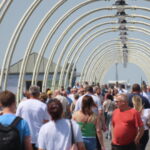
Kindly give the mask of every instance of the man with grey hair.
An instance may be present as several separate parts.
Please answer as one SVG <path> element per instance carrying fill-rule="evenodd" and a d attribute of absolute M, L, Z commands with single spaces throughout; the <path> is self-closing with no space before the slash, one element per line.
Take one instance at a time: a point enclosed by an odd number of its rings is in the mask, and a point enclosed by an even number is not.
<path fill-rule="evenodd" d="M 135 109 L 128 106 L 128 98 L 126 94 L 118 94 L 116 97 L 115 102 L 118 108 L 119 109 L 115 109 L 112 115 L 112 150 L 137 150 L 136 147 L 137 144 L 139 144 L 140 139 L 142 136 L 144 131 L 143 124 L 139 112 L 138 113 Z"/>
<path fill-rule="evenodd" d="M 65 97 L 61 94 L 60 90 L 55 90 L 54 94 L 55 98 L 56 98 L 62 103 L 63 109 L 63 117 L 66 117 L 67 110 L 68 102 L 66 98 L 67 97 Z"/>
<path fill-rule="evenodd" d="M 28 100 L 24 101 L 21 102 L 18 107 L 16 113 L 16 115 L 21 117 L 26 120 L 29 126 L 31 133 L 31 140 L 33 148 L 34 150 L 38 149 L 36 147 L 38 134 L 41 126 L 49 120 L 50 120 L 50 117 L 47 111 L 47 105 L 43 103 L 39 100 L 40 92 L 40 88 L 37 86 L 34 85 L 29 88 L 30 98 Z"/>

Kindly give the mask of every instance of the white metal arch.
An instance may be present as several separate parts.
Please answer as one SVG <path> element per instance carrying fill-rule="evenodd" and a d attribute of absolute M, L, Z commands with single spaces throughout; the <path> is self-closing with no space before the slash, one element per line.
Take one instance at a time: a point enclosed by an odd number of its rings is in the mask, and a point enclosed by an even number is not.
<path fill-rule="evenodd" d="M 109 56 L 110 52 L 109 54 L 108 51 L 106 55 L 106 53 L 105 54 L 103 54 L 107 56 L 102 57 L 101 56 L 100 54 L 101 59 L 96 59 L 99 61 L 95 62 L 98 64 L 95 64 L 95 68 L 92 69 L 92 70 L 94 73 L 98 70 L 100 71 L 96 74 L 101 74 L 101 70 L 103 68 L 105 68 L 103 70 L 107 69 L 108 68 L 104 65 L 102 64 L 105 64 L 107 62 L 108 56 L 107 55 L 108 54 Z M 139 53 L 138 52 L 140 58 L 141 53 L 143 55 L 141 56 L 145 56 L 141 58 L 144 58 L 145 59 L 144 62 L 145 62 L 146 59 L 148 63 L 150 61 L 150 57 L 147 56 L 147 54 L 143 53 L 140 52 L 139 46 L 135 46 L 135 44 L 133 47 L 137 48 L 137 50 L 138 48 Z M 148 73 L 146 69 L 143 70 L 147 76 Z M 91 76 L 88 78 L 92 78 L 93 74 L 90 72 L 89 76 Z M 135 53 L 135 50 L 136 49 L 132 49 L 132 52 L 134 50 Z M 129 55 L 130 53 L 131 51 L 129 51 Z M 143 63 L 142 61 L 143 65 L 146 63 Z M 101 69 L 97 69 L 99 68 L 97 67 L 101 68 Z M 94 79 L 90 80 L 90 81 L 94 81 L 92 80 Z M 142 52 L 144 51 L 143 49 Z M 112 65 L 111 63 L 110 65 Z M 114 62 L 115 64 L 115 61 Z"/>
<path fill-rule="evenodd" d="M 147 74 L 148 82 L 149 84 L 150 82 L 150 81 L 149 77 L 150 73 L 147 69 L 147 66 L 145 65 L 146 63 L 144 65 L 143 60 L 137 60 L 136 58 L 140 56 L 138 55 L 135 56 L 135 52 L 134 54 L 134 58 L 132 55 L 132 58 L 130 62 L 134 64 L 137 64 L 138 61 L 138 66 L 142 69 L 145 74 L 146 76 Z M 107 68 L 103 69 L 102 74 L 102 76 L 99 80 L 100 83 L 103 83 L 103 80 L 105 75 L 108 70 L 108 68 L 106 69 Z M 144 59 L 144 61 L 145 61 L 145 60 Z M 113 63 L 114 63 L 114 62 L 113 61 Z M 147 61 L 147 63 L 148 63 L 148 62 Z"/>
<path fill-rule="evenodd" d="M 119 42 L 119 40 L 111 40 L 111 41 L 103 42 L 105 43 L 101 44 L 106 46 L 103 48 L 102 47 L 100 52 L 98 50 L 101 46 L 101 45 L 96 48 L 96 49 L 93 50 L 93 51 L 89 56 L 85 62 L 85 64 L 83 68 L 82 74 L 81 74 L 83 77 L 83 73 L 86 75 L 89 73 L 87 71 L 92 69 L 93 70 L 93 66 L 90 67 L 90 65 L 92 65 L 93 62 L 94 64 L 94 58 L 96 63 L 97 60 L 95 59 L 99 52 L 100 53 L 102 58 L 103 56 L 104 58 L 103 53 L 103 49 L 104 49 L 104 54 L 106 50 L 105 49 L 106 48 L 110 46 L 114 45 L 116 44 L 109 44 L 112 42 L 114 42 L 113 43 L 118 41 Z M 138 39 L 130 39 L 128 40 L 142 42 L 145 44 L 140 44 L 135 42 L 131 42 L 134 43 L 136 45 L 143 47 L 145 50 L 145 51 L 142 52 L 147 52 L 147 54 L 149 53 L 149 49 L 150 44 L 142 40 Z M 80 84 L 81 83 L 85 81 L 87 81 L 87 80 L 86 76 L 85 76 L 82 82 L 80 80 Z M 147 47 L 145 46 L 146 44 L 147 46 Z M 121 43 L 117 43 L 119 44 Z M 147 50 L 145 49 L 148 49 L 148 50 Z M 88 64 L 87 62 L 88 60 Z M 90 69 L 88 68 L 92 68 Z"/>
<path fill-rule="evenodd" d="M 52 87 L 56 86 L 55 85 L 57 72 L 58 70 L 58 66 L 60 65 L 60 61 L 61 61 L 66 49 L 66 46 L 67 48 L 69 44 L 72 39 L 73 39 L 74 35 L 76 35 L 76 33 L 78 33 L 84 26 L 83 24 L 83 27 L 82 27 L 76 31 L 72 37 L 71 36 L 71 40 L 68 41 L 66 45 L 62 51 L 62 53 L 59 58 L 57 63 L 53 78 Z M 66 60 L 64 65 L 63 68 L 65 69 L 62 69 L 59 82 L 59 86 L 60 88 L 62 84 L 63 76 L 64 72 L 67 65 L 67 58 L 70 58 L 72 52 L 71 51 L 71 50 L 74 51 L 71 49 L 67 55 L 65 60 Z M 149 20 L 150 20 L 150 18 L 136 15 L 131 15 L 133 16 L 127 16 L 130 17 L 140 17 L 145 18 Z M 133 24 L 139 23 L 143 24 L 145 23 L 144 22 L 140 22 L 132 21 Z M 101 25 L 97 25 L 94 27 L 93 28 L 94 30 L 96 26 L 96 28 Z M 91 29 L 85 34 L 87 34 L 93 29 Z M 145 24 L 146 25 L 150 26 L 149 25 L 149 24 Z M 82 36 L 83 39 L 84 35 L 83 37 L 84 33 Z M 115 16 L 111 16 L 109 17 L 113 17 Z M 101 18 L 102 19 L 100 16 L 99 20 Z M 97 17 L 96 20 L 98 19 Z M 127 22 L 130 23 L 132 22 Z M 108 17 L 107 15 L 106 17 Z M 105 16 L 104 17 L 105 19 Z M 94 20 L 95 22 L 95 19 Z M 113 25 L 113 22 L 112 23 Z"/>
<path fill-rule="evenodd" d="M 145 33 L 146 34 L 149 35 L 150 31 L 149 30 L 147 30 L 148 32 L 145 32 L 145 29 L 144 28 L 139 28 L 139 27 L 128 27 L 131 30 L 135 30 L 139 32 L 140 30 L 142 30 L 141 32 Z M 71 79 L 70 79 L 70 84 L 71 84 L 71 81 L 73 76 L 73 70 L 74 70 L 76 63 L 77 60 L 76 60 L 75 63 L 73 63 L 74 64 L 72 68 L 72 72 L 71 72 Z M 68 75 L 69 71 L 68 71 L 70 68 L 69 67 L 71 67 L 71 66 L 68 66 L 69 69 L 67 69 L 67 75 Z M 68 80 L 65 78 L 65 81 Z M 94 37 L 92 38 L 93 41 Z M 88 42 L 87 44 L 90 43 Z M 71 64 L 72 62 L 70 63 Z M 78 56 L 78 57 L 80 57 Z M 64 86 L 66 86 L 64 85 Z M 131 28 L 131 29 L 130 28 Z M 148 33 L 149 32 L 149 33 Z M 96 35 L 97 36 L 97 35 Z M 96 38 L 96 37 L 95 38 Z M 65 82 L 66 83 L 66 82 Z"/>
<path fill-rule="evenodd" d="M 30 6 L 27 11 L 26 11 L 15 29 L 8 46 L 5 54 L 4 59 L 2 66 L 0 78 L 0 89 L 2 86 L 2 81 L 4 81 L 3 83 L 3 89 L 7 89 L 7 81 L 8 73 L 12 57 L 14 52 L 15 52 L 15 48 L 22 32 L 22 31 L 28 20 L 34 11 L 39 5 L 42 1 L 43 0 L 35 0 Z M 35 31 L 30 41 L 26 50 L 22 64 L 21 71 L 19 78 L 18 85 L 18 93 L 22 93 L 23 83 L 23 79 L 25 74 L 27 62 L 30 54 L 32 50 L 34 43 L 43 27 L 46 22 L 48 20 L 48 16 L 47 19 L 45 16 L 46 20 L 41 20 L 44 22 L 41 22 Z M 60 19 L 53 27 L 52 29 L 46 37 L 42 46 L 39 52 L 35 67 L 34 68 L 34 74 L 32 80 L 32 84 L 35 84 L 37 80 L 37 77 L 39 73 L 39 69 L 42 57 L 43 56 L 52 37 L 59 26 L 70 14 L 66 13 L 66 17 L 64 14 Z M 48 78 L 50 67 L 54 58 L 54 56 L 57 50 L 59 45 L 63 39 L 63 38 L 67 32 L 63 32 L 63 33 L 57 41 L 52 50 L 47 64 L 44 76 L 43 89 L 45 90 Z M 0 23 L 3 18 L 6 12 L 13 0 L 11 1 L 6 1 L 8 2 L 7 4 L 4 0 L 1 4 L 0 9 L 6 6 L 4 10 L 6 10 L 4 12 L 0 11 Z M 150 12 L 150 9 L 148 8 L 133 6 L 135 7 L 128 7 L 128 6 L 124 8 L 127 9 L 139 9 Z M 53 80 L 53 86 L 55 86 L 55 84 L 57 73 L 58 67 L 61 60 L 61 58 L 60 58 L 54 73 Z M 87 1 L 79 4 L 78 6 L 80 6 L 78 9 L 85 5 L 89 4 L 93 2 L 96 2 L 98 0 L 89 0 Z M 54 13 L 57 9 L 59 7 L 65 2 L 68 0 L 62 0 L 55 5 L 59 6 L 54 8 L 56 9 L 51 10 L 51 13 Z M 76 64 L 79 58 L 79 55 L 75 55 L 77 56 L 71 57 L 72 62 L 75 61 L 75 65 Z M 98 9 L 100 10 L 109 10 L 116 9 L 116 7 L 107 7 L 103 8 Z M 141 28 L 134 29 L 136 28 L 134 27 L 130 27 L 131 30 L 136 31 Z M 72 9 L 70 9 L 70 13 L 76 11 L 75 7 Z M 149 30 L 142 29 L 141 31 L 145 32 L 150 33 Z M 89 12 L 89 13 L 97 11 L 96 9 Z M 71 28 L 71 23 L 69 27 L 68 28 L 68 32 Z M 73 71 L 71 74 L 71 78 L 73 77 Z M 69 64 L 68 69 L 72 66 L 70 65 Z M 68 74 L 66 74 L 65 78 L 66 80 L 66 78 Z M 53 14 L 49 14 L 49 18 L 51 15 Z M 103 29 L 107 31 L 107 28 Z M 136 20 L 134 23 L 137 24 Z M 74 64 L 73 68 L 75 68 Z M 70 83 L 71 81 L 72 79 L 70 79 Z M 79 52 L 82 53 L 82 52 L 83 51 Z M 63 57 L 63 56 L 64 55 L 60 56 Z M 4 76 L 4 80 L 3 79 Z"/>
<path fill-rule="evenodd" d="M 101 75 L 100 76 L 99 78 L 101 78 L 99 80 L 100 84 L 103 80 L 103 77 L 106 72 L 111 65 L 115 63 L 114 59 L 111 59 L 111 55 L 110 52 L 108 55 L 110 56 L 109 59 L 109 61 L 103 61 L 99 64 L 101 64 L 101 66 L 96 67 L 98 68 L 99 67 L 99 69 L 97 69 L 96 71 L 96 68 L 94 73 L 97 74 Z M 141 60 L 142 64 L 138 64 L 141 68 L 143 68 L 142 70 L 146 73 L 145 74 L 149 75 L 149 72 L 144 70 L 147 68 L 144 68 L 144 65 L 145 65 Z M 137 64 L 137 62 L 133 62 L 131 63 L 136 63 Z M 94 81 L 94 80 L 95 79 L 91 80 Z M 145 63 L 145 60 L 144 61 Z M 99 70 L 99 73 L 98 71 Z"/>
<path fill-rule="evenodd" d="M 54 82 L 53 81 L 54 85 L 53 83 L 52 87 L 55 86 L 56 77 L 56 73 L 53 80 Z M 60 83 L 62 80 L 62 79 L 61 77 L 60 79 Z M 61 86 L 61 82 L 59 85 L 60 86 Z M 63 73 L 64 75 L 64 71 L 63 69 Z M 48 82 L 46 80 L 43 81 Z M 61 76 L 62 78 L 62 74 Z M 64 66 L 64 68 L 65 68 L 65 67 Z"/>
<path fill-rule="evenodd" d="M 46 37 L 40 50 L 39 51 L 39 52 L 35 65 L 33 72 L 32 84 L 36 84 L 40 65 L 42 60 L 42 58 L 50 41 L 52 37 L 55 33 L 56 31 L 63 22 L 73 13 L 82 7 L 91 3 L 96 2 L 96 0 L 92 1 L 94 0 L 90 0 L 79 4 L 78 5 L 71 9 L 62 16 L 52 28 Z M 18 95 L 22 93 L 19 93 L 22 91 L 23 85 L 23 80 L 25 72 L 26 66 L 30 52 L 31 52 L 32 48 L 31 44 L 33 45 L 33 44 L 32 42 L 29 46 L 30 47 L 26 50 L 26 54 L 24 59 L 25 59 L 22 64 L 22 67 L 20 68 L 24 68 L 21 71 L 21 75 L 19 79 L 18 90 Z M 46 68 L 49 68 L 52 62 L 54 55 L 55 51 L 54 51 L 50 54 L 52 54 L 49 58 L 48 62 L 49 62 Z M 48 77 L 49 70 L 45 69 L 48 70 L 45 74 L 47 74 L 47 79 Z M 43 84 L 44 86 L 44 83 L 47 84 L 44 79 Z M 102 10 L 105 9 L 107 8 L 102 8 Z M 47 17 L 48 16 L 44 17 L 47 18 Z M 44 90 L 45 92 L 45 89 Z"/>
<path fill-rule="evenodd" d="M 23 81 L 27 65 L 27 64 L 29 57 L 29 56 L 36 41 L 36 40 L 38 37 L 42 29 L 46 23 L 56 10 L 66 2 L 66 0 L 63 0 L 57 3 L 56 4 L 54 7 L 49 10 L 49 11 L 44 17 L 39 24 L 35 30 L 35 31 L 32 36 L 30 40 L 26 50 L 25 51 L 24 57 L 21 65 L 21 68 L 19 77 L 17 91 L 17 96 L 19 100 L 19 94 L 21 98 L 21 94 L 23 87 Z M 34 71 L 33 69 L 33 73 L 34 75 Z M 39 58 L 39 55 L 38 56 Z"/>
<path fill-rule="evenodd" d="M 23 16 L 20 20 L 20 21 L 15 29 L 15 30 L 8 45 L 8 47 L 5 54 L 1 70 L 0 83 L 0 89 L 2 86 L 2 81 L 4 81 L 4 85 L 3 89 L 5 90 L 6 88 L 7 80 L 8 72 L 12 56 L 14 52 L 15 48 L 15 47 L 20 36 L 23 29 L 29 18 L 32 14 L 35 9 L 36 9 L 39 4 L 40 4 L 41 0 L 35 0 L 30 6 L 24 14 Z M 4 74 L 4 72 L 5 73 L 5 77 Z M 4 75 L 4 79 L 3 78 Z"/>
<path fill-rule="evenodd" d="M 10 6 L 13 1 L 13 0 L 8 1 L 4 0 L 2 0 L 2 2 L 0 4 L 0 22 L 1 24 L 2 20 Z"/>
<path fill-rule="evenodd" d="M 137 9 L 138 8 L 139 9 L 145 10 L 148 11 L 148 9 L 147 8 L 143 8 L 143 7 L 126 7 L 127 9 Z M 44 82 L 43 83 L 44 84 L 45 81 L 45 78 L 44 78 Z M 111 8 L 111 9 L 113 9 Z M 46 83 L 45 83 L 46 84 Z M 46 86 L 46 85 L 45 86 Z"/>

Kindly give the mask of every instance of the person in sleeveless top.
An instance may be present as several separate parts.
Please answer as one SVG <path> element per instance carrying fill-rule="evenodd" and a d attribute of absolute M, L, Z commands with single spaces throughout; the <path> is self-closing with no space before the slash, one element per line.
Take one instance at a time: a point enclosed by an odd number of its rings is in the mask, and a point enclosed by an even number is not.
<path fill-rule="evenodd" d="M 87 95 L 83 97 L 82 102 L 82 106 L 81 110 L 78 111 L 73 114 L 73 118 L 79 125 L 81 129 L 82 135 L 83 140 L 86 148 L 86 150 L 97 150 L 97 143 L 96 134 L 101 145 L 101 149 L 103 150 L 105 149 L 103 139 L 102 131 L 99 118 L 93 111 L 97 106 L 96 105 L 94 102 L 92 97 L 88 95 Z"/>

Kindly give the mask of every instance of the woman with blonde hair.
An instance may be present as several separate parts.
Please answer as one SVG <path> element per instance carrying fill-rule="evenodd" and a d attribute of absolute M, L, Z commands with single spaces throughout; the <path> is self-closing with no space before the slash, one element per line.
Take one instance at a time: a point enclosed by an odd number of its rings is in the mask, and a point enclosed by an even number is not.
<path fill-rule="evenodd" d="M 141 114 L 141 118 L 143 122 L 144 126 L 144 133 L 140 140 L 140 142 L 138 146 L 138 150 L 145 150 L 146 148 L 147 142 L 148 144 L 149 136 L 149 128 L 147 124 L 147 123 L 150 119 L 150 109 L 144 109 L 144 107 L 142 103 L 142 100 L 140 96 L 133 96 L 132 99 L 133 105 L 136 110 Z"/>

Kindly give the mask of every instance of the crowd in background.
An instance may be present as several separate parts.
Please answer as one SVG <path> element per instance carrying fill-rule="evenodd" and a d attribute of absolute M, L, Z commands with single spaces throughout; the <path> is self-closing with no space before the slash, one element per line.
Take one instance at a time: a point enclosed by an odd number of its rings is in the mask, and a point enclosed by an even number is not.
<path fill-rule="evenodd" d="M 134 83 L 131 90 L 126 89 L 124 85 L 120 85 L 119 87 L 104 85 L 89 85 L 87 81 L 82 85 L 76 84 L 74 87 L 65 89 L 64 87 L 53 91 L 49 88 L 44 92 L 41 93 L 39 86 L 31 86 L 29 90 L 25 92 L 23 97 L 16 110 L 15 95 L 9 91 L 4 91 L 0 93 L 0 102 L 3 109 L 0 118 L 0 123 L 6 125 L 11 124 L 16 116 L 20 116 L 22 119 L 18 126 L 22 143 L 25 145 L 25 150 L 71 150 L 105 150 L 104 138 L 112 141 L 112 150 L 145 150 L 147 144 L 149 139 L 149 129 L 148 122 L 150 118 L 150 87 L 144 84 L 142 86 Z"/>

